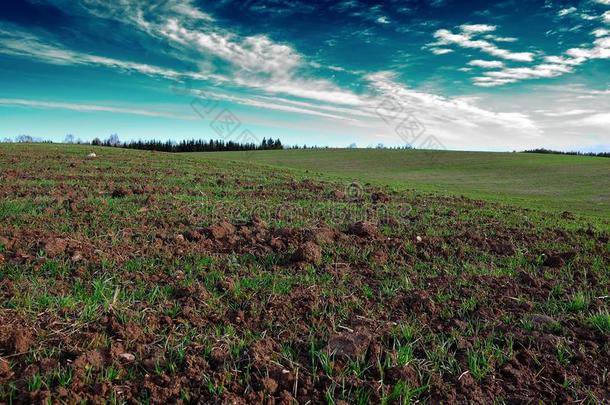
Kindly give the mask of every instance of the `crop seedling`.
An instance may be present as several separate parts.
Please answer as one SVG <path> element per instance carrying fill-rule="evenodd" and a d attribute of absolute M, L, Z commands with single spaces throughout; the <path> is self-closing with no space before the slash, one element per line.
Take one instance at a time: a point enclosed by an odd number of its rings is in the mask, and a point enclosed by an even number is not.
<path fill-rule="evenodd" d="M 602 333 L 610 334 L 610 312 L 607 310 L 601 310 L 595 314 L 591 314 L 588 319 L 590 325 Z"/>

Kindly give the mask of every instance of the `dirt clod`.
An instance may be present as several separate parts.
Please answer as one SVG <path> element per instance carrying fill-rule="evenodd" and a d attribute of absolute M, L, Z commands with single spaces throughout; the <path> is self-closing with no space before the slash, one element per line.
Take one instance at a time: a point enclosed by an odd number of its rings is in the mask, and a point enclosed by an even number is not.
<path fill-rule="evenodd" d="M 316 228 L 310 229 L 305 232 L 305 238 L 310 241 L 319 244 L 329 244 L 335 241 L 335 231 L 327 227 L 318 227 Z"/>
<path fill-rule="evenodd" d="M 46 253 L 49 258 L 54 258 L 61 255 L 65 253 L 66 249 L 67 249 L 68 243 L 65 239 L 59 238 L 53 238 L 45 243 L 44 249 Z"/>
<path fill-rule="evenodd" d="M 362 237 L 372 237 L 378 235 L 378 230 L 377 226 L 370 222 L 364 221 L 360 221 L 353 224 L 349 229 L 349 233 Z"/>
<path fill-rule="evenodd" d="M 25 330 L 19 330 L 13 333 L 12 344 L 14 353 L 17 354 L 22 353 L 26 353 L 29 349 L 32 342 L 32 332 Z"/>
<path fill-rule="evenodd" d="M 374 252 L 372 256 L 373 261 L 379 265 L 383 265 L 387 263 L 388 261 L 388 254 L 383 250 L 379 249 Z"/>
<path fill-rule="evenodd" d="M 545 266 L 553 268 L 562 268 L 565 263 L 564 259 L 561 257 L 557 255 L 551 255 L 545 257 L 543 264 Z"/>
<path fill-rule="evenodd" d="M 551 317 L 547 315 L 541 314 L 532 314 L 529 318 L 529 320 L 533 323 L 535 327 L 543 327 L 554 324 L 557 321 Z"/>
<path fill-rule="evenodd" d="M 342 191 L 338 190 L 334 190 L 336 191 L 333 191 L 332 196 L 335 201 L 344 201 L 346 198 L 346 194 Z"/>
<path fill-rule="evenodd" d="M 215 239 L 218 240 L 226 238 L 234 234 L 236 230 L 235 226 L 230 223 L 226 221 L 222 221 L 217 224 L 210 226 L 208 229 L 209 234 Z"/>
<path fill-rule="evenodd" d="M 353 331 L 346 331 L 332 337 L 328 342 L 327 349 L 330 353 L 334 353 L 337 357 L 344 358 L 359 358 L 367 349 L 372 341 L 373 337 L 369 331 L 365 329 Z"/>
<path fill-rule="evenodd" d="M 263 379 L 262 383 L 264 388 L 267 393 L 272 394 L 276 393 L 276 392 L 278 388 L 278 384 L 275 379 L 269 378 L 268 377 Z"/>
<path fill-rule="evenodd" d="M 132 190 L 125 187 L 117 187 L 119 188 L 115 188 L 110 195 L 114 198 L 123 198 L 133 194 Z"/>
<path fill-rule="evenodd" d="M 371 194 L 371 200 L 374 204 L 377 203 L 386 203 L 390 201 L 390 198 L 388 194 L 381 192 L 375 192 Z"/>
<path fill-rule="evenodd" d="M 5 378 L 8 378 L 12 375 L 10 365 L 8 361 L 0 357 L 0 381 Z"/>
<path fill-rule="evenodd" d="M 83 354 L 76 359 L 73 363 L 74 369 L 78 372 L 85 372 L 87 368 L 97 369 L 101 369 L 104 365 L 104 358 L 101 352 L 97 350 L 92 350 Z"/>
<path fill-rule="evenodd" d="M 315 243 L 311 242 L 305 242 L 298 248 L 294 255 L 294 259 L 297 261 L 313 264 L 320 264 L 322 257 L 322 251 L 319 245 Z"/>
<path fill-rule="evenodd" d="M 490 241 L 489 244 L 492 251 L 500 255 L 510 256 L 515 254 L 516 250 L 513 244 L 509 242 L 505 241 Z"/>

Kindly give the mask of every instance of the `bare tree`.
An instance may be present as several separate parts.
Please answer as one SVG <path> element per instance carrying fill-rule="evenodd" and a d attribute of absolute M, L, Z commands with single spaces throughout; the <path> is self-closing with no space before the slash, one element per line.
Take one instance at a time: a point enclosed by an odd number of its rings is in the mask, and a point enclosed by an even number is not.
<path fill-rule="evenodd" d="M 75 143 L 74 142 L 74 135 L 70 134 L 67 134 L 64 139 L 64 143 L 69 144 Z"/>
<path fill-rule="evenodd" d="M 32 137 L 28 135 L 23 134 L 16 136 L 16 142 L 21 143 L 31 143 L 34 141 Z"/>
<path fill-rule="evenodd" d="M 111 134 L 107 141 L 107 145 L 108 144 L 111 146 L 117 146 L 121 144 L 121 142 L 118 135 L 115 133 L 116 134 Z"/>

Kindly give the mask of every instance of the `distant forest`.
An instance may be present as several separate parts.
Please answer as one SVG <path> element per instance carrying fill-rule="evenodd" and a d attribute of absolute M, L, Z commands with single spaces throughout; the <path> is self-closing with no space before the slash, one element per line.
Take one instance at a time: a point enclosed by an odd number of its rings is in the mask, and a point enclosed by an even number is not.
<path fill-rule="evenodd" d="M 97 138 L 90 143 L 95 146 L 99 146 L 120 147 L 128 149 L 134 149 L 176 153 L 183 152 L 206 152 L 229 151 L 240 151 L 263 150 L 284 149 L 280 139 L 273 140 L 264 138 L 260 144 L 252 143 L 243 143 L 231 141 L 215 140 L 185 140 L 178 142 L 153 140 L 141 141 L 143 140 L 124 142 L 120 142 L 117 135 L 111 135 L 109 138 L 103 141 Z"/>
<path fill-rule="evenodd" d="M 541 148 L 537 148 L 539 149 L 526 150 L 522 153 L 527 153 L 550 154 L 569 155 L 582 156 L 605 157 L 610 157 L 610 152 L 604 152 L 596 153 L 590 152 L 586 153 L 574 151 L 567 152 L 557 151 Z"/>

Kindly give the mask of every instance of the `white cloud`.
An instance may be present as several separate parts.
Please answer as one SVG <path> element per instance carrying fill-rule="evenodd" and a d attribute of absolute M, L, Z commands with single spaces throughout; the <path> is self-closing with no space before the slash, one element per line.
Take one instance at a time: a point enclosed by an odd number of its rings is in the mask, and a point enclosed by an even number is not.
<path fill-rule="evenodd" d="M 496 30 L 497 26 L 493 25 L 481 24 L 465 24 L 460 26 L 460 27 L 464 33 L 470 34 L 474 34 L 492 32 Z"/>
<path fill-rule="evenodd" d="M 610 36 L 600 36 L 594 40 L 591 47 L 587 48 L 572 48 L 567 50 L 563 56 L 547 56 L 544 58 L 545 62 L 531 67 L 507 68 L 497 71 L 484 73 L 483 76 L 474 79 L 474 84 L 481 87 L 493 87 L 530 79 L 551 78 L 561 76 L 565 74 L 573 72 L 574 68 L 592 59 L 606 59 L 610 58 Z M 595 30 L 593 35 L 603 34 L 602 30 Z"/>
<path fill-rule="evenodd" d="M 518 41 L 518 39 L 513 37 L 502 37 L 494 35 L 488 34 L 490 35 L 485 35 L 484 38 L 490 40 L 497 42 L 514 42 Z"/>
<path fill-rule="evenodd" d="M 568 117 L 581 115 L 593 113 L 595 112 L 594 110 L 582 109 L 574 109 L 572 110 L 567 110 L 555 112 L 544 112 L 543 110 L 542 114 L 549 117 Z"/>
<path fill-rule="evenodd" d="M 572 123 L 577 126 L 583 125 L 584 126 L 590 126 L 599 127 L 606 130 L 610 127 L 610 113 L 597 113 L 599 114 L 594 114 L 583 118 Z"/>
<path fill-rule="evenodd" d="M 177 57 L 200 64 L 200 71 L 186 72 L 68 50 L 56 44 L 46 43 L 27 33 L 0 31 L 0 52 L 33 58 L 47 63 L 71 65 L 92 65 L 134 71 L 144 74 L 161 76 L 170 79 L 182 79 L 209 80 L 262 90 L 269 93 L 280 93 L 330 103 L 360 105 L 363 101 L 351 92 L 340 88 L 328 80 L 302 78 L 301 70 L 309 64 L 290 45 L 278 43 L 263 35 L 258 35 L 242 37 L 209 24 L 210 19 L 197 13 L 197 9 L 187 7 L 191 2 L 183 4 L 174 0 L 164 3 L 163 13 L 149 15 L 148 10 L 141 10 L 139 1 L 123 0 L 126 5 L 123 9 L 124 21 L 146 31 L 151 36 L 168 42 L 173 48 Z M 88 0 L 85 5 L 98 14 L 113 18 L 116 6 L 95 0 Z M 216 71 L 213 58 L 228 62 L 232 68 L 232 72 Z M 204 20 L 205 29 L 199 24 L 191 23 L 195 20 Z"/>
<path fill-rule="evenodd" d="M 530 52 L 513 52 L 500 48 L 496 45 L 488 41 L 479 39 L 472 39 L 472 32 L 487 32 L 482 28 L 477 28 L 479 31 L 464 31 L 458 34 L 456 34 L 448 30 L 444 29 L 437 30 L 433 35 L 437 39 L 436 43 L 429 44 L 429 46 L 444 46 L 453 44 L 464 48 L 477 49 L 493 56 L 508 60 L 527 62 L 531 62 L 534 58 L 534 54 Z M 490 26 L 486 26 L 488 30 Z M 469 27 L 473 26 L 465 26 Z"/>
<path fill-rule="evenodd" d="M 593 43 L 594 46 L 590 48 L 572 48 L 565 52 L 567 55 L 573 58 L 574 61 L 580 64 L 584 62 L 589 59 L 605 59 L 610 58 L 610 37 L 603 37 L 596 39 Z"/>
<path fill-rule="evenodd" d="M 606 5 L 610 5 L 610 0 L 596 0 L 594 1 L 600 4 Z"/>
<path fill-rule="evenodd" d="M 610 11 L 606 11 L 602 16 L 602 17 L 604 21 L 604 22 L 609 23 L 610 23 Z"/>
<path fill-rule="evenodd" d="M 390 22 L 387 16 L 381 16 L 376 19 L 376 21 L 377 23 L 382 24 L 389 24 Z"/>
<path fill-rule="evenodd" d="M 188 78 L 198 80 L 223 80 L 220 76 L 195 72 L 180 72 L 172 69 L 146 64 L 78 52 L 67 49 L 56 43 L 45 42 L 38 38 L 28 33 L 16 30 L 8 31 L 0 29 L 0 53 L 16 56 L 27 57 L 49 64 L 62 65 L 81 65 L 100 66 L 136 72 L 147 75 L 163 77 L 169 79 L 179 79 Z"/>
<path fill-rule="evenodd" d="M 504 63 L 500 61 L 475 60 L 472 60 L 467 64 L 471 66 L 475 66 L 489 69 L 500 68 L 504 67 Z"/>
<path fill-rule="evenodd" d="M 237 68 L 253 73 L 262 73 L 269 74 L 275 77 L 286 77 L 302 63 L 302 57 L 289 46 L 275 43 L 266 36 L 259 35 L 240 38 L 230 34 L 215 32 L 192 30 L 184 27 L 178 19 L 169 19 L 165 25 L 159 28 L 159 33 L 163 35 L 169 40 L 185 46 L 194 48 L 203 53 L 215 56 L 229 62 Z"/>
<path fill-rule="evenodd" d="M 452 49 L 444 48 L 431 48 L 430 50 L 433 54 L 438 55 L 442 55 L 450 53 L 454 52 L 453 51 Z"/>
<path fill-rule="evenodd" d="M 595 30 L 590 33 L 596 37 L 601 37 L 610 35 L 610 31 L 606 29 L 600 28 Z"/>
<path fill-rule="evenodd" d="M 80 0 L 76 5 L 82 7 L 86 13 L 102 18 L 113 19 L 123 23 L 126 19 L 148 32 L 148 21 L 149 16 L 154 15 L 162 16 L 165 18 L 178 18 L 190 21 L 194 23 L 202 23 L 213 22 L 214 18 L 209 14 L 202 11 L 194 4 L 194 0 L 177 0 L 149 1 L 145 2 L 134 0 L 120 0 L 116 1 L 98 0 Z"/>
<path fill-rule="evenodd" d="M 577 11 L 577 8 L 575 7 L 567 7 L 569 8 L 565 8 L 558 11 L 558 16 L 562 17 L 573 13 Z"/>
<path fill-rule="evenodd" d="M 461 135 L 478 133 L 479 138 L 482 130 L 494 128 L 496 134 L 500 131 L 516 131 L 525 136 L 537 135 L 538 131 L 536 124 L 525 114 L 512 112 L 496 112 L 479 107 L 474 104 L 477 98 L 449 98 L 408 88 L 394 80 L 394 75 L 390 72 L 379 72 L 366 77 L 377 91 L 383 96 L 395 97 L 433 133 L 441 133 L 450 138 Z"/>
<path fill-rule="evenodd" d="M 552 64 L 548 63 L 537 65 L 532 67 L 506 68 L 500 71 L 485 72 L 483 77 L 478 77 L 474 79 L 474 84 L 483 87 L 492 87 L 517 82 L 522 80 L 531 79 L 550 78 L 560 76 L 573 70 L 570 66 L 558 64 Z"/>
<path fill-rule="evenodd" d="M 0 98 L 0 105 L 9 106 L 58 109 L 64 109 L 82 112 L 105 112 L 126 114 L 175 119 L 188 120 L 193 120 L 196 118 L 192 115 L 189 116 L 158 111 L 154 111 L 127 107 L 119 107 L 99 105 L 56 102 L 52 101 L 29 100 L 24 99 Z"/>
<path fill-rule="evenodd" d="M 171 11 L 172 10 L 180 15 L 190 18 L 194 20 L 214 21 L 214 18 L 208 14 L 203 12 L 192 4 L 191 1 L 187 0 L 188 1 L 174 2 L 169 2 Z"/>

